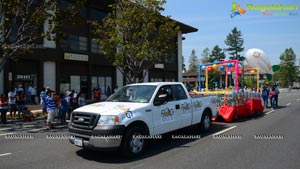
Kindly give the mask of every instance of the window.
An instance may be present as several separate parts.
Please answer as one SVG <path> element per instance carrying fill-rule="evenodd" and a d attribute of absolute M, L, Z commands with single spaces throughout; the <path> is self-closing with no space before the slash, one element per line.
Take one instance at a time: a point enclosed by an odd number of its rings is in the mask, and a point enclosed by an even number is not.
<path fill-rule="evenodd" d="M 107 15 L 107 12 L 103 11 L 100 11 L 95 9 L 91 9 L 91 18 L 90 19 L 98 21 L 102 21 Z"/>
<path fill-rule="evenodd" d="M 100 54 L 101 52 L 101 48 L 100 44 L 95 41 L 96 40 L 91 40 L 91 52 L 94 53 Z"/>
<path fill-rule="evenodd" d="M 166 64 L 167 63 L 172 63 L 170 64 L 175 63 L 176 63 L 176 59 L 177 61 L 176 57 L 177 57 L 175 53 L 171 53 L 167 55 L 165 59 Z"/>
<path fill-rule="evenodd" d="M 85 37 L 79 36 L 79 50 L 83 51 L 87 51 L 87 44 L 88 46 L 87 42 L 87 38 Z"/>
<path fill-rule="evenodd" d="M 150 81 L 153 82 L 163 82 L 163 79 L 161 78 L 151 78 Z"/>
<path fill-rule="evenodd" d="M 62 40 L 61 43 L 61 48 L 70 50 L 75 51 L 87 51 L 88 47 L 87 38 L 82 36 L 74 35 L 69 35 L 67 39 L 66 40 Z"/>
<path fill-rule="evenodd" d="M 182 86 L 180 85 L 172 85 L 172 87 L 173 91 L 177 91 L 175 92 L 174 93 L 175 100 L 182 100 L 187 99 L 187 96 Z"/>
<path fill-rule="evenodd" d="M 69 8 L 72 7 L 73 3 L 69 2 L 65 0 L 62 0 L 61 3 L 61 10 L 64 11 Z M 79 12 L 80 10 L 80 15 L 82 18 L 86 18 L 86 8 L 84 7 L 80 7 Z"/>
<path fill-rule="evenodd" d="M 63 10 L 63 11 L 72 6 L 72 3 L 64 0 L 62 0 L 61 3 L 61 10 Z"/>
<path fill-rule="evenodd" d="M 66 93 L 64 92 L 68 91 L 73 90 L 78 93 L 78 92 L 87 93 L 87 76 L 68 75 L 61 75 L 60 80 L 60 92 Z"/>
<path fill-rule="evenodd" d="M 100 89 L 101 95 L 103 94 L 108 95 L 110 95 L 112 92 L 112 77 L 99 77 L 93 76 L 92 79 L 92 84 L 91 88 L 94 90 L 96 89 Z"/>

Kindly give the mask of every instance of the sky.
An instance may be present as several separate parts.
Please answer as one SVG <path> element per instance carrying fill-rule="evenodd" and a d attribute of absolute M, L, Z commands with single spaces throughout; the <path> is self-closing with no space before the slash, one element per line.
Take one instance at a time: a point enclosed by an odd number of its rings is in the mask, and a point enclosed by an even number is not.
<path fill-rule="evenodd" d="M 198 29 L 198 31 L 193 33 L 184 34 L 185 40 L 183 40 L 183 51 L 182 53 L 185 58 L 185 63 L 188 67 L 187 63 L 193 49 L 195 49 L 198 59 L 200 59 L 202 51 L 206 48 L 212 50 L 215 45 L 218 45 L 222 49 L 227 47 L 224 42 L 227 36 L 231 31 L 235 27 L 242 32 L 244 40 L 244 51 L 241 53 L 244 57 L 248 49 L 256 48 L 261 49 L 265 54 L 271 63 L 272 65 L 281 63 L 280 62 L 279 56 L 288 48 L 292 48 L 296 55 L 297 59 L 296 61 L 298 66 L 299 63 L 300 49 L 300 0 L 269 0 L 265 1 L 259 0 L 177 0 L 167 0 L 163 7 L 166 9 L 161 13 L 165 16 L 168 15 L 173 19 L 184 23 Z M 256 10 L 251 10 L 245 7 L 251 3 L 255 6 L 268 5 L 281 5 L 285 6 L 289 5 L 296 8 L 293 10 L 266 10 L 264 13 L 273 16 L 264 16 L 262 11 Z M 231 18 L 231 10 L 234 2 L 247 12 L 245 13 Z M 225 51 L 227 58 L 230 56 Z M 276 15 L 283 15 L 281 16 L 274 16 Z"/>

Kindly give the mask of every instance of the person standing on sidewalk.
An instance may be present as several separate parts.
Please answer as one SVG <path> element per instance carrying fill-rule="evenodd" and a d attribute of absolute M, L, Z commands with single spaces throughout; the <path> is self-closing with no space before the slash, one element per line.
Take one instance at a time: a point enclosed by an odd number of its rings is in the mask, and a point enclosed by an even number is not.
<path fill-rule="evenodd" d="M 30 87 L 28 89 L 30 96 L 30 103 L 35 105 L 37 103 L 35 101 L 36 91 L 34 87 L 33 88 L 31 84 Z"/>
<path fill-rule="evenodd" d="M 45 99 L 47 95 L 46 96 L 45 88 L 42 88 L 41 92 L 40 93 L 40 105 L 42 105 L 42 114 L 45 115 L 46 113 L 46 104 Z"/>
<path fill-rule="evenodd" d="M 24 110 L 25 104 L 25 98 L 24 91 L 19 91 L 16 97 L 17 98 L 16 102 L 18 107 L 18 117 L 21 118 L 20 114 L 22 113 L 22 115 Z"/>
<path fill-rule="evenodd" d="M 14 120 L 15 120 L 16 110 L 17 112 L 16 101 L 16 95 L 15 88 L 11 88 L 11 90 L 8 94 L 8 102 L 10 114 L 11 119 Z"/>
<path fill-rule="evenodd" d="M 86 105 L 85 94 L 86 93 L 79 93 L 78 96 L 79 94 L 78 101 L 78 107 L 82 107 L 82 106 Z"/>
<path fill-rule="evenodd" d="M 1 123 L 6 124 L 6 117 L 8 106 L 7 100 L 3 94 L 1 94 L 0 99 L 0 105 L 1 119 Z"/>
<path fill-rule="evenodd" d="M 46 129 L 48 130 L 53 128 L 52 124 L 54 119 L 55 109 L 56 111 L 56 102 L 57 104 L 55 94 L 53 91 L 49 90 L 48 90 L 46 94 L 47 94 L 47 95 L 45 99 L 46 103 L 47 117 L 47 127 Z"/>
<path fill-rule="evenodd" d="M 69 109 L 69 107 L 67 101 L 66 101 L 64 93 L 61 93 L 60 96 L 60 103 L 61 119 L 61 123 L 64 124 L 66 123 L 66 114 Z"/>

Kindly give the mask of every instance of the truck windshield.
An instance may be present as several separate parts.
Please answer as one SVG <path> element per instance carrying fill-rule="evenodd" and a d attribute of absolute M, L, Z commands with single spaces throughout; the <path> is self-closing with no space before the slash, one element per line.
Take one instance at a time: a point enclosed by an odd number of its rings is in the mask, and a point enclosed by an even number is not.
<path fill-rule="evenodd" d="M 148 103 L 150 100 L 156 88 L 156 86 L 146 85 L 135 85 L 133 86 L 126 86 L 118 90 L 118 91 L 106 100 L 109 102 L 129 102 L 144 103 Z"/>

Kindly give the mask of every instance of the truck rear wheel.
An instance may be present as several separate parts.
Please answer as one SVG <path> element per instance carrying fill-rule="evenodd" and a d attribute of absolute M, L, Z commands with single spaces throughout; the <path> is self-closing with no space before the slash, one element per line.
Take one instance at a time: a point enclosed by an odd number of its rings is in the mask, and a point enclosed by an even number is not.
<path fill-rule="evenodd" d="M 201 130 L 205 132 L 209 131 L 211 127 L 211 117 L 212 119 L 210 111 L 206 110 L 205 110 L 203 114 L 201 119 L 200 126 Z"/>
<path fill-rule="evenodd" d="M 121 150 L 123 155 L 129 157 L 136 157 L 144 153 L 145 145 L 145 139 L 144 137 L 146 133 L 144 129 L 140 127 L 136 126 L 132 126 L 134 127 L 127 128 L 129 129 L 126 131 L 122 141 Z"/>

